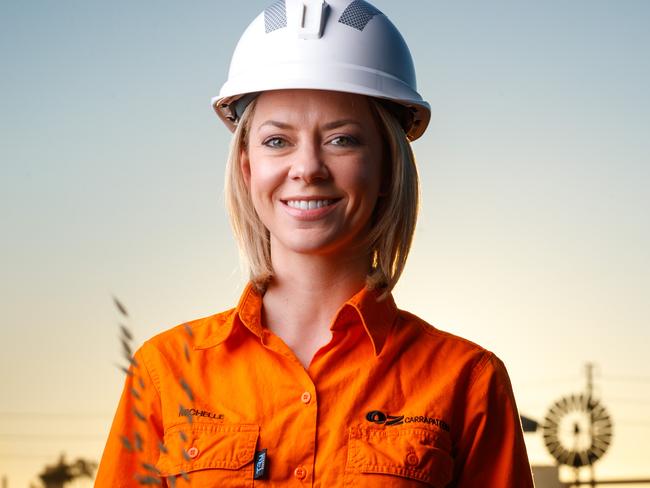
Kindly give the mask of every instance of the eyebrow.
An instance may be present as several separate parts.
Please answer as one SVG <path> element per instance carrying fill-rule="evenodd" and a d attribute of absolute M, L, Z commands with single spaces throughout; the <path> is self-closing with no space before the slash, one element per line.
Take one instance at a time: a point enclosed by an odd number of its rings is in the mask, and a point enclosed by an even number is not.
<path fill-rule="evenodd" d="M 322 126 L 326 130 L 328 130 L 333 129 L 339 127 L 350 124 L 353 125 L 361 126 L 361 125 L 358 121 L 351 119 L 343 119 L 331 122 L 330 122 Z"/>
<path fill-rule="evenodd" d="M 342 119 L 333 121 L 323 125 L 322 128 L 325 130 L 329 130 L 350 124 L 355 125 L 361 127 L 361 124 L 357 121 L 353 119 Z M 274 126 L 283 129 L 290 129 L 294 127 L 290 124 L 273 120 L 267 120 L 258 126 L 258 130 L 267 125 Z"/>

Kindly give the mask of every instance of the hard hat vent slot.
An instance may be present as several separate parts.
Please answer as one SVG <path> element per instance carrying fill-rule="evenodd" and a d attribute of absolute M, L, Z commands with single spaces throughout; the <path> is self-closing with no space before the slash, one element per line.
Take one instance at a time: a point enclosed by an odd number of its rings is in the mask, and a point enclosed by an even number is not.
<path fill-rule="evenodd" d="M 349 26 L 361 31 L 365 28 L 368 23 L 374 16 L 382 14 L 377 8 L 362 0 L 353 0 L 346 8 L 339 18 L 338 22 Z"/>
<path fill-rule="evenodd" d="M 278 0 L 264 10 L 265 33 L 269 33 L 282 28 L 287 27 L 287 18 L 285 0 Z"/>

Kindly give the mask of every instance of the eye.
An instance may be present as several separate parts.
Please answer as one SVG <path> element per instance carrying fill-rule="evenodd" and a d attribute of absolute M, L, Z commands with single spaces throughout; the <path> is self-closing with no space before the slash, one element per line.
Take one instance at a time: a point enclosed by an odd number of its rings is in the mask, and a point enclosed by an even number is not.
<path fill-rule="evenodd" d="M 353 137 L 351 136 L 343 135 L 341 136 L 337 136 L 330 141 L 331 144 L 335 146 L 339 146 L 344 147 L 357 145 L 358 141 Z"/>
<path fill-rule="evenodd" d="M 264 145 L 271 148 L 285 148 L 288 144 L 286 140 L 280 137 L 274 136 L 276 137 L 271 137 L 267 139 L 263 142 L 263 146 Z"/>

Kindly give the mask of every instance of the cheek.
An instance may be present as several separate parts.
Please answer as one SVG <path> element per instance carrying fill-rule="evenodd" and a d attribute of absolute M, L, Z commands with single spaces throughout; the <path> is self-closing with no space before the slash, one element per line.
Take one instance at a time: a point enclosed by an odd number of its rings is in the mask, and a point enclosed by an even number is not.
<path fill-rule="evenodd" d="M 342 176 L 346 181 L 348 186 L 355 189 L 360 192 L 360 197 L 373 197 L 379 190 L 381 179 L 381 164 L 379 160 L 369 160 L 361 161 L 356 164 L 348 166 L 343 172 Z"/>
<path fill-rule="evenodd" d="M 262 159 L 257 159 L 250 162 L 250 191 L 254 202 L 261 202 L 270 199 L 273 193 L 284 180 L 283 172 L 281 166 L 270 161 Z"/>

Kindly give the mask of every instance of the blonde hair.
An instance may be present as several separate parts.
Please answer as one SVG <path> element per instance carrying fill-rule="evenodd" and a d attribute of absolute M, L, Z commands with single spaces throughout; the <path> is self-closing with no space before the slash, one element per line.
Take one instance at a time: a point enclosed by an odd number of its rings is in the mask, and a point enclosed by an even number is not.
<path fill-rule="evenodd" d="M 369 97 L 370 106 L 386 145 L 385 150 L 387 174 L 382 178 L 389 183 L 379 198 L 372 217 L 371 228 L 364 243 L 367 247 L 370 259 L 366 285 L 372 289 L 381 289 L 384 297 L 393 289 L 404 269 L 415 229 L 419 204 L 419 183 L 414 154 L 402 126 L 394 114 L 381 101 Z M 250 281 L 262 293 L 273 275 L 270 247 L 270 234 L 257 215 L 241 169 L 240 156 L 247 144 L 249 127 L 255 110 L 256 98 L 245 109 L 234 133 L 226 166 L 225 189 L 225 200 L 231 224 L 242 258 L 248 269 Z"/>

